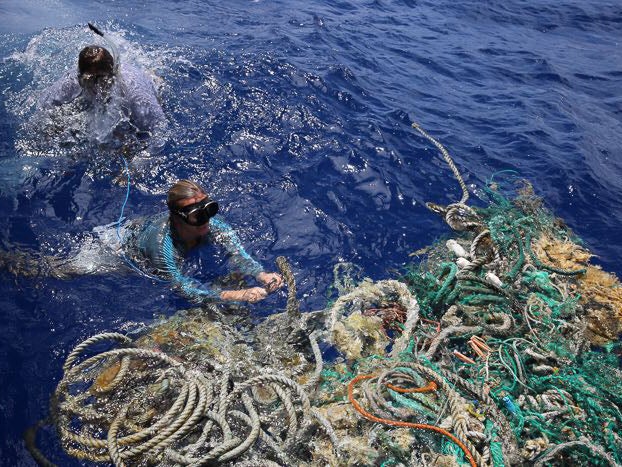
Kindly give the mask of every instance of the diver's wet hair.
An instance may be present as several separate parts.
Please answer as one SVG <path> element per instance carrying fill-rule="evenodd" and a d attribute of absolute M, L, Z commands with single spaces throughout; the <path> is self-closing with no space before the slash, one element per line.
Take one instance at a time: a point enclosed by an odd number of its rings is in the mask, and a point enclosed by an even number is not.
<path fill-rule="evenodd" d="M 181 200 L 193 198 L 203 195 L 207 195 L 206 191 L 198 184 L 189 180 L 183 179 L 176 182 L 169 190 L 167 196 L 167 205 L 170 209 L 174 209 L 178 208 L 177 203 Z"/>
<path fill-rule="evenodd" d="M 113 57 L 107 49 L 99 46 L 91 45 L 82 49 L 79 55 L 78 66 L 80 74 L 88 73 L 105 74 L 113 74 L 114 70 L 114 61 Z"/>

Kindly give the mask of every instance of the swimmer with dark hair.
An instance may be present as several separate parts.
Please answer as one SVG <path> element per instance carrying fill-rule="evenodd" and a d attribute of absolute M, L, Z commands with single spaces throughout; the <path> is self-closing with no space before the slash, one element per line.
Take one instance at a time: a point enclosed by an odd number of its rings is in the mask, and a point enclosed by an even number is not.
<path fill-rule="evenodd" d="M 146 132 L 151 133 L 166 126 L 166 118 L 159 103 L 152 79 L 145 72 L 130 64 L 121 63 L 115 49 L 111 52 L 102 46 L 90 45 L 80 50 L 77 70 L 68 72 L 58 81 L 44 91 L 39 98 L 39 108 L 44 110 L 70 103 L 80 98 L 84 99 L 87 105 L 98 102 L 104 105 L 115 98 L 121 111 L 139 133 Z"/>

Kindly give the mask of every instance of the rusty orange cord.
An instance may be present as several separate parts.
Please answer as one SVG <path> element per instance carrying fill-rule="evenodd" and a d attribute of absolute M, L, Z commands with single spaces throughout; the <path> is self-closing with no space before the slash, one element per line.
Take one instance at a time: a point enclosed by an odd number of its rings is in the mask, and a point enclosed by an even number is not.
<path fill-rule="evenodd" d="M 422 387 L 416 388 L 407 389 L 399 387 L 389 383 L 385 384 L 388 388 L 400 393 L 422 393 L 433 392 L 438 389 L 438 385 L 434 381 L 430 381 L 427 385 Z"/>
<path fill-rule="evenodd" d="M 440 333 L 441 329 L 441 323 L 437 321 L 421 318 L 421 319 L 423 322 L 431 324 L 436 325 L 436 330 L 437 334 Z"/>
<path fill-rule="evenodd" d="M 469 357 L 461 353 L 457 350 L 454 350 L 453 353 L 454 356 L 465 363 L 470 364 L 475 364 L 475 361 Z"/>
<path fill-rule="evenodd" d="M 474 352 L 480 357 L 486 361 L 489 357 L 491 352 L 491 348 L 487 345 L 483 339 L 477 336 L 473 335 L 468 342 Z"/>
<path fill-rule="evenodd" d="M 477 467 L 476 461 L 469 450 L 460 439 L 447 431 L 437 426 L 425 424 L 407 422 L 387 419 L 377 417 L 366 411 L 355 399 L 353 393 L 354 385 L 359 381 L 375 378 L 377 375 L 369 374 L 371 375 L 360 375 L 351 380 L 348 386 L 348 396 L 349 400 L 356 410 L 365 418 L 371 421 L 392 426 L 426 430 L 432 431 L 443 435 L 447 437 L 460 447 L 472 467 Z"/>

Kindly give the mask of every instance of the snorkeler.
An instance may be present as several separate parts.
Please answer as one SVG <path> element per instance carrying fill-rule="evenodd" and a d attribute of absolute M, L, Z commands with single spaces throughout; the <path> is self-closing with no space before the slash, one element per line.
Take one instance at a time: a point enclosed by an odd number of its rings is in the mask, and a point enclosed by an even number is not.
<path fill-rule="evenodd" d="M 83 48 L 79 53 L 77 70 L 68 72 L 65 76 L 44 91 L 39 99 L 39 107 L 44 110 L 81 100 L 84 108 L 91 108 L 95 106 L 114 109 L 116 104 L 120 114 L 114 121 L 128 120 L 137 133 L 151 133 L 166 127 L 166 118 L 158 101 L 153 82 L 145 72 L 127 63 L 121 64 L 115 45 L 97 30 L 98 34 L 105 38 L 113 51 L 112 55 L 105 47 L 93 45 Z"/>
<path fill-rule="evenodd" d="M 53 255 L 33 255 L 23 251 L 0 252 L 0 268 L 8 270 L 16 275 L 32 277 L 52 277 L 62 279 L 91 274 L 105 274 L 128 266 L 154 279 L 169 282 L 174 289 L 193 302 L 233 301 L 254 303 L 263 299 L 284 284 L 280 274 L 268 272 L 246 252 L 234 230 L 217 214 L 219 204 L 209 198 L 204 189 L 192 181 L 180 180 L 169 189 L 167 197 L 168 211 L 130 221 L 122 225 L 117 223 L 94 229 L 94 235 L 83 241 L 78 250 L 65 256 Z M 232 290 L 222 289 L 213 285 L 207 286 L 183 273 L 184 260 L 191 252 L 207 246 L 215 247 L 217 251 L 215 262 L 225 257 L 229 260 L 230 269 L 256 279 L 263 286 Z"/>
<path fill-rule="evenodd" d="M 210 199 L 203 188 L 190 180 L 180 180 L 169 189 L 167 197 L 168 212 L 161 213 L 142 220 L 131 222 L 126 228 L 126 237 L 123 243 L 125 254 L 142 270 L 158 276 L 167 278 L 186 297 L 196 300 L 207 299 L 229 301 L 245 301 L 253 303 L 263 299 L 270 293 L 282 286 L 283 280 L 280 274 L 265 272 L 260 264 L 256 261 L 244 250 L 236 233 L 220 216 L 216 216 L 219 208 L 218 203 Z M 243 274 L 254 277 L 264 287 L 254 287 L 237 290 L 222 290 L 216 287 L 207 288 L 195 280 L 183 275 L 179 269 L 189 251 L 207 244 L 218 245 L 226 250 L 234 267 Z"/>

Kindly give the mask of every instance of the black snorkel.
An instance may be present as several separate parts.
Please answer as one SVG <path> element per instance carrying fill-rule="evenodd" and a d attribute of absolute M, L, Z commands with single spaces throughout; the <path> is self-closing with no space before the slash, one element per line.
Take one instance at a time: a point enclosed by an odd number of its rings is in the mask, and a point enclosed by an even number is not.
<path fill-rule="evenodd" d="M 116 76 L 118 73 L 120 61 L 120 57 L 118 48 L 115 43 L 98 28 L 90 22 L 87 23 L 90 30 L 97 35 L 103 38 L 106 43 L 110 48 L 112 52 L 113 60 L 113 72 Z"/>

